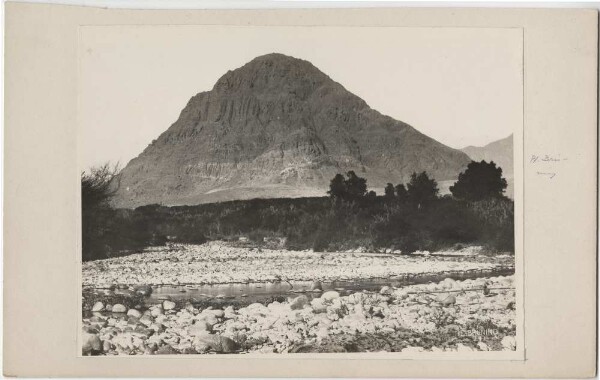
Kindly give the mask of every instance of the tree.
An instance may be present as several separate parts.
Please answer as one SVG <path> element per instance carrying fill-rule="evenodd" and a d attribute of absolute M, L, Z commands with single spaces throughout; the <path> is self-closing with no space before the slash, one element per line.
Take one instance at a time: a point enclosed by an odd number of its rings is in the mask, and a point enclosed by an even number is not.
<path fill-rule="evenodd" d="M 354 171 L 348 171 L 346 180 L 342 174 L 338 174 L 330 181 L 330 189 L 327 193 L 333 198 L 338 198 L 346 200 L 355 200 L 364 197 L 367 193 L 367 188 L 366 179 L 357 176 Z"/>
<path fill-rule="evenodd" d="M 357 176 L 354 171 L 349 171 L 347 174 L 347 179 L 345 183 L 347 193 L 350 198 L 359 198 L 364 196 L 367 191 L 366 179 Z"/>
<path fill-rule="evenodd" d="M 389 183 L 388 182 L 384 190 L 385 194 L 385 199 L 390 200 L 395 198 L 395 190 L 393 184 Z"/>
<path fill-rule="evenodd" d="M 333 198 L 343 198 L 345 197 L 347 192 L 346 187 L 346 183 L 343 175 L 341 174 L 336 174 L 336 176 L 331 180 L 330 185 L 330 189 L 327 193 Z"/>
<path fill-rule="evenodd" d="M 108 202 L 118 189 L 118 176 L 119 168 L 117 163 L 113 168 L 108 164 L 105 164 L 101 167 L 91 168 L 89 173 L 85 172 L 85 171 L 81 173 L 81 190 L 82 210 L 88 210 L 100 208 L 104 208 L 108 206 Z"/>
<path fill-rule="evenodd" d="M 111 167 L 108 163 L 100 167 L 90 169 L 90 171 L 81 173 L 81 193 L 82 215 L 82 257 L 84 261 L 94 259 L 105 258 L 110 250 L 110 245 L 109 240 L 111 236 L 111 232 L 115 219 L 115 214 L 109 205 L 109 201 L 118 188 L 118 165 Z"/>
<path fill-rule="evenodd" d="M 420 208 L 425 205 L 436 199 L 438 193 L 437 182 L 433 179 L 429 178 L 426 172 L 422 172 L 418 174 L 416 173 L 412 173 L 410 181 L 407 185 L 407 193 L 408 199 Z"/>
<path fill-rule="evenodd" d="M 492 198 L 498 198 L 503 197 L 504 192 L 507 187 L 507 181 L 502 176 L 502 169 L 492 161 L 488 163 L 482 160 L 481 162 L 477 162 L 473 161 L 469 163 L 466 170 L 459 174 L 458 181 L 452 186 L 450 186 L 450 190 L 453 196 L 458 199 L 471 201 L 475 201 Z"/>
<path fill-rule="evenodd" d="M 405 201 L 407 198 L 407 191 L 404 185 L 405 184 L 399 184 L 395 187 L 396 197 L 399 201 Z"/>

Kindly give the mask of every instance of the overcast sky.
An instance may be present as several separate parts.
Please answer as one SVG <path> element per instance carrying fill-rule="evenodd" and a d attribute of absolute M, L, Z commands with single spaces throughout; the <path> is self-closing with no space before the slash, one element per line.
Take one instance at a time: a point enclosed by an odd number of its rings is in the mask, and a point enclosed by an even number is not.
<path fill-rule="evenodd" d="M 453 148 L 460 148 L 470 145 L 480 146 L 509 135 L 522 124 L 522 34 L 520 29 L 356 27 L 248 27 L 226 26 L 95 26 L 81 28 L 80 51 L 80 109 L 81 145 L 80 158 L 83 169 L 106 162 L 120 162 L 122 166 L 137 155 L 154 139 L 175 121 L 191 96 L 211 89 L 219 77 L 260 55 L 276 52 L 307 60 L 380 112 L 407 123 L 431 137 Z"/>

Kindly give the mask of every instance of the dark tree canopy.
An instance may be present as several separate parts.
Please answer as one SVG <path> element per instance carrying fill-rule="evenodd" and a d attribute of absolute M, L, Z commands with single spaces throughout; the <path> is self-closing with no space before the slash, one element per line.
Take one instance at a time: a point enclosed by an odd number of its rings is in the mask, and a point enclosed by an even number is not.
<path fill-rule="evenodd" d="M 455 198 L 464 200 L 475 201 L 491 198 L 495 198 L 502 197 L 504 192 L 507 187 L 507 182 L 502 176 L 502 169 L 492 161 L 488 163 L 485 161 L 478 162 L 472 161 L 464 172 L 459 174 L 458 180 L 454 185 L 450 187 L 450 191 Z"/>
<path fill-rule="evenodd" d="M 349 171 L 346 179 L 342 174 L 338 174 L 330 181 L 330 189 L 327 193 L 333 198 L 338 198 L 348 200 L 358 199 L 367 196 L 367 186 L 366 179 L 357 176 L 354 171 Z"/>
<path fill-rule="evenodd" d="M 341 174 L 336 174 L 336 176 L 331 180 L 330 185 L 330 189 L 327 193 L 332 197 L 337 197 L 341 198 L 345 197 L 347 191 L 346 190 L 346 183 L 343 175 Z"/>
<path fill-rule="evenodd" d="M 426 172 L 413 173 L 409 182 L 407 185 L 407 195 L 409 200 L 420 207 L 436 199 L 438 193 L 437 182 L 433 179 L 429 178 Z"/>
<path fill-rule="evenodd" d="M 355 198 L 363 197 L 367 193 L 367 188 L 366 179 L 357 176 L 354 171 L 349 171 L 347 174 L 348 179 L 346 181 L 346 189 L 350 197 Z"/>
<path fill-rule="evenodd" d="M 398 184 L 395 188 L 396 196 L 398 200 L 403 201 L 407 199 L 407 191 L 405 186 L 403 185 L 405 184 Z"/>
<path fill-rule="evenodd" d="M 387 184 L 384 190 L 386 199 L 394 199 L 395 197 L 395 191 L 394 187 L 392 183 L 387 183 Z"/>

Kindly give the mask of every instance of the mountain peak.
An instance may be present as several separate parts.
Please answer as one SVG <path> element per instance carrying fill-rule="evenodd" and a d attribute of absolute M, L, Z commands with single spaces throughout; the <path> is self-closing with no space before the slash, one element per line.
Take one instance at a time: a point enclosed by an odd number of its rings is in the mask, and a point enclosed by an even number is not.
<path fill-rule="evenodd" d="M 330 78 L 308 61 L 276 53 L 257 57 L 243 66 L 228 72 L 219 79 L 212 90 L 192 97 L 181 113 L 179 119 L 121 171 L 121 186 L 114 200 L 116 206 L 129 207 L 152 203 L 175 204 L 189 204 L 258 197 L 288 197 L 325 195 L 330 181 L 336 174 L 352 170 L 368 180 L 370 188 L 382 189 L 387 182 L 406 182 L 413 172 L 426 171 L 438 180 L 455 179 L 457 175 L 470 161 L 466 154 L 442 145 L 402 122 L 383 115 L 372 109 L 361 99 Z"/>
<path fill-rule="evenodd" d="M 217 91 L 231 91 L 250 90 L 254 92 L 264 89 L 272 90 L 275 86 L 283 89 L 293 87 L 300 87 L 313 90 L 327 81 L 334 82 L 310 62 L 297 58 L 279 53 L 271 53 L 265 55 L 259 56 L 237 69 L 229 71 L 218 80 L 213 89 Z"/>

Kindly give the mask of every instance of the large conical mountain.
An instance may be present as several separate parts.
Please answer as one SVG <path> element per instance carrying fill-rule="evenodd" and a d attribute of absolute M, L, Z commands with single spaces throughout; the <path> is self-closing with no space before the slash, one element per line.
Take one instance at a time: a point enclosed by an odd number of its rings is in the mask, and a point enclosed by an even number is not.
<path fill-rule="evenodd" d="M 309 62 L 280 54 L 270 54 L 256 58 L 242 67 L 228 72 L 219 79 L 211 91 L 199 93 L 191 98 L 176 122 L 124 168 L 114 204 L 120 207 L 132 207 L 153 203 L 169 205 L 193 204 L 235 199 L 262 197 L 288 197 L 324 195 L 334 174 L 354 170 L 359 176 L 366 177 L 370 188 L 383 188 L 387 182 L 405 182 L 413 171 L 426 171 L 439 180 L 454 179 L 470 160 L 466 154 L 448 147 L 422 134 L 410 126 L 373 110 L 361 99 L 327 76 Z"/>

